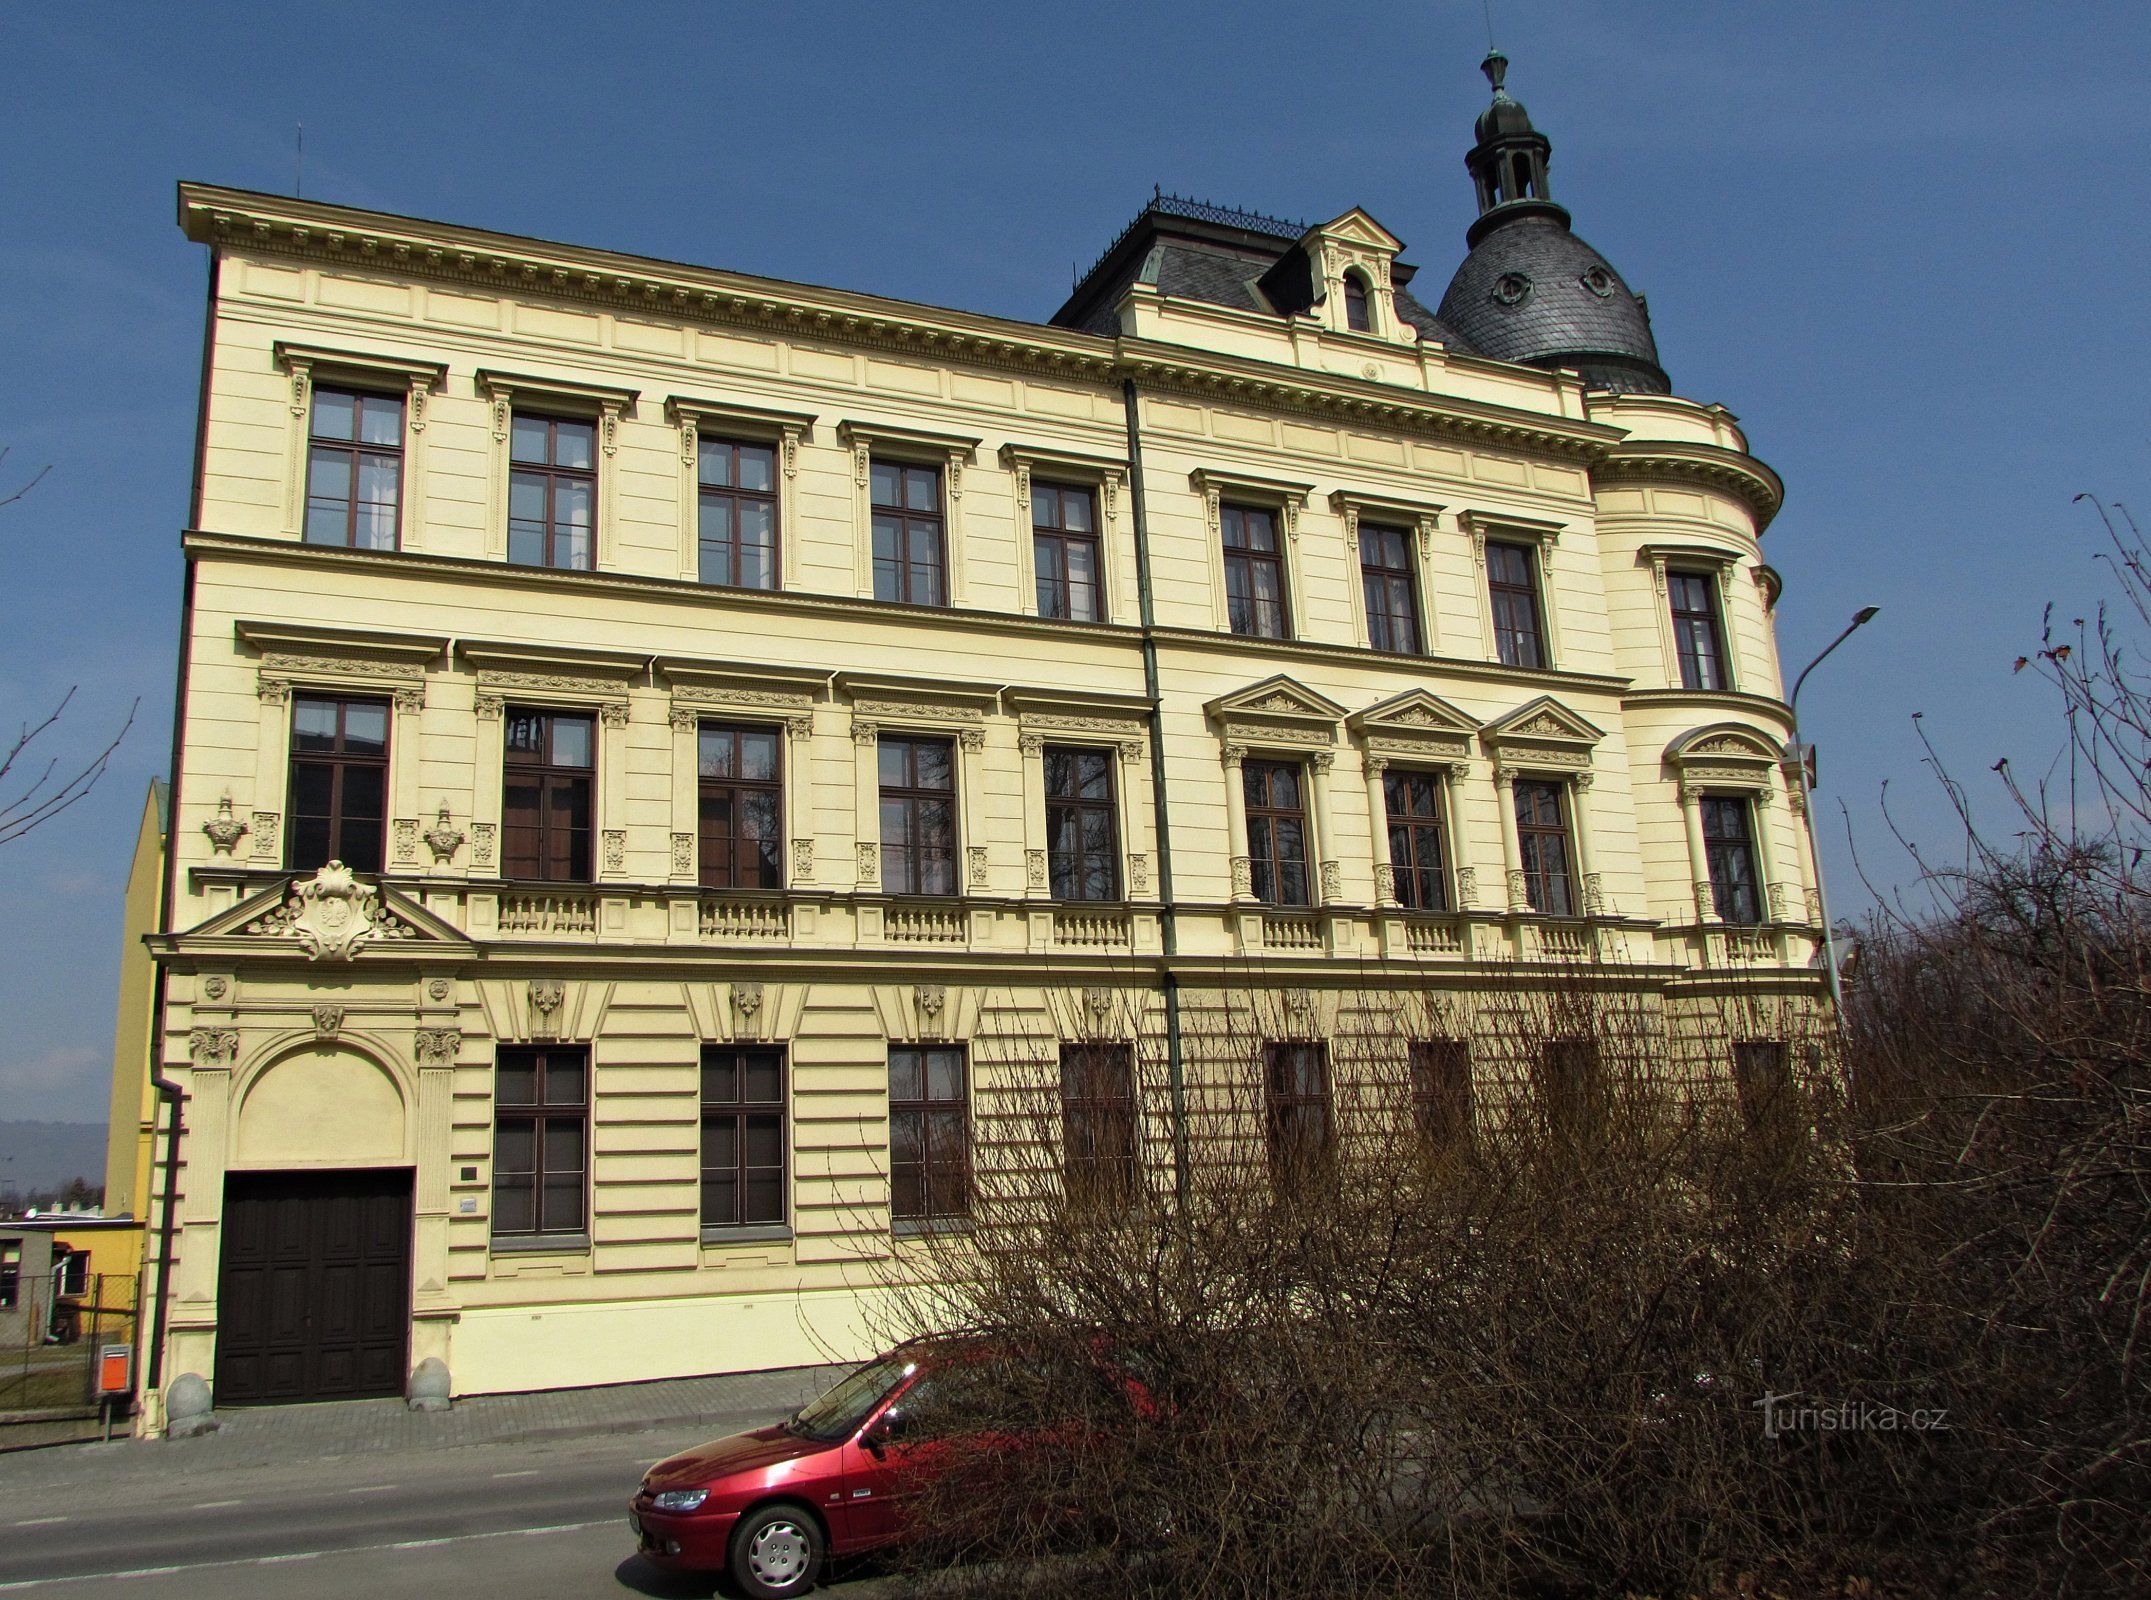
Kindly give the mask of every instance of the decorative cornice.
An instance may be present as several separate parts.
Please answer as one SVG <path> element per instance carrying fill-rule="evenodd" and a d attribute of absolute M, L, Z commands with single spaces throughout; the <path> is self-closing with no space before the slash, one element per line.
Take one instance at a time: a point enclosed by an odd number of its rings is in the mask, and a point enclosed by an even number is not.
<path fill-rule="evenodd" d="M 1507 449 L 1596 463 L 1626 435 L 1618 427 L 1141 339 L 1095 335 L 792 283 L 254 192 L 183 183 L 179 198 L 179 222 L 189 238 L 204 244 L 371 272 L 389 270 L 416 278 L 678 317 L 683 321 L 804 335 L 935 359 L 1106 385 L 1130 377 L 1158 390 Z M 1508 364 L 1471 362 L 1492 372 Z"/>
<path fill-rule="evenodd" d="M 1617 444 L 1591 467 L 1595 484 L 1616 481 L 1647 481 L 1697 485 L 1718 490 L 1742 502 L 1756 519 L 1755 531 L 1759 536 L 1783 505 L 1784 485 L 1775 471 L 1757 458 L 1738 451 L 1707 444 L 1658 440 L 1635 440 Z"/>

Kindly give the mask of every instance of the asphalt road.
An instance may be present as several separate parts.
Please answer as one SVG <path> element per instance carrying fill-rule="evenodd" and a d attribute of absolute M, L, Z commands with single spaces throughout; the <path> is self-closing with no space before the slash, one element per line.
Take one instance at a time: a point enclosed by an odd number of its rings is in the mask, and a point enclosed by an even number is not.
<path fill-rule="evenodd" d="M 663 1431 L 353 1457 L 288 1466 L 192 1470 L 183 1447 L 119 1446 L 108 1473 L 83 1473 L 82 1447 L 12 1456 L 0 1481 L 0 1594 L 126 1595 L 132 1600 L 248 1600 L 259 1595 L 320 1597 L 514 1593 L 521 1600 L 641 1594 L 664 1597 L 707 1596 L 713 1586 L 661 1573 L 634 1556 L 625 1503 L 650 1463 L 726 1428 L 721 1425 L 687 1436 Z M 863 1600 L 887 1584 L 868 1573 L 833 1586 L 847 1600 Z M 62 1469 L 51 1482 L 33 1466 L 40 1456 Z"/>

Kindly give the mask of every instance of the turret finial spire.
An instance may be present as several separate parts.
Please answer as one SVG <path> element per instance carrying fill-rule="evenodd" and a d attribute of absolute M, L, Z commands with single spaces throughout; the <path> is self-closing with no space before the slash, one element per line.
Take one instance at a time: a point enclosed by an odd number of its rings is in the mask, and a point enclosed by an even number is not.
<path fill-rule="evenodd" d="M 1510 61 L 1497 47 L 1491 50 L 1482 62 L 1481 69 L 1491 85 L 1495 99 L 1500 100 L 1508 99 L 1505 89 L 1505 76 Z"/>

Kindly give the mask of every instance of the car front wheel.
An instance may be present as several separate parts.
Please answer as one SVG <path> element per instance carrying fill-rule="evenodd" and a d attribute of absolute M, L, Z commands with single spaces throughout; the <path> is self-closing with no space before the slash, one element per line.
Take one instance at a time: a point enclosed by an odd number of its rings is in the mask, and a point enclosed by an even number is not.
<path fill-rule="evenodd" d="M 729 1570 L 738 1587 L 756 1600 L 785 1600 L 813 1589 L 822 1554 L 820 1532 L 812 1516 L 794 1506 L 778 1505 L 763 1508 L 742 1518 L 730 1539 Z"/>

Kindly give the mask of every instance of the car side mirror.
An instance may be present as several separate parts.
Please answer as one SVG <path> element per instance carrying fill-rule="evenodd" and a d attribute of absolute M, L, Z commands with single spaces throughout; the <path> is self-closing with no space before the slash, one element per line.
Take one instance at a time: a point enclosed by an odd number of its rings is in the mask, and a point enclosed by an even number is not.
<path fill-rule="evenodd" d="M 885 1418 L 878 1418 L 863 1430 L 859 1438 L 859 1444 L 878 1460 L 884 1459 L 891 1431 Z"/>

